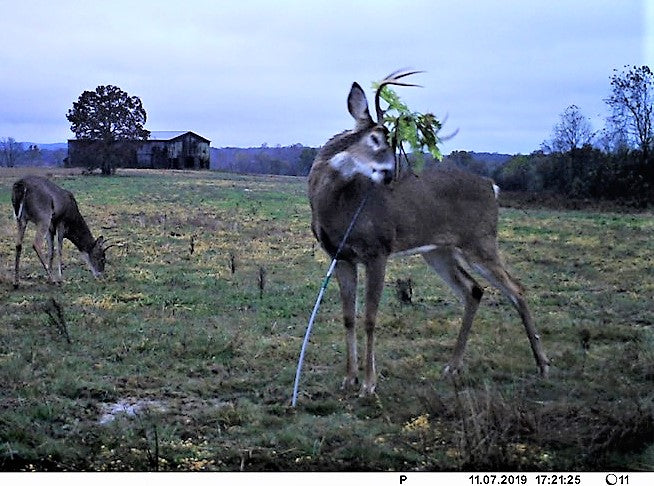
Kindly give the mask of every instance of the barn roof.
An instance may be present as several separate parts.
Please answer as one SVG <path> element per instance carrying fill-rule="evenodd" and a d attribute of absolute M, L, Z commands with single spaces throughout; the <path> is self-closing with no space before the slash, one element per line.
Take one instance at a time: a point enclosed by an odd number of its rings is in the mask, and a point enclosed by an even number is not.
<path fill-rule="evenodd" d="M 211 141 L 191 131 L 151 131 L 150 133 L 149 140 L 167 141 L 175 139 L 188 133 L 192 134 L 197 137 L 207 142 Z"/>
<path fill-rule="evenodd" d="M 151 131 L 148 140 L 155 141 L 171 141 L 186 134 L 191 134 L 196 137 L 210 144 L 210 140 L 194 132 L 190 131 Z M 92 141 L 88 139 L 69 139 L 68 142 L 71 143 L 88 143 Z"/>

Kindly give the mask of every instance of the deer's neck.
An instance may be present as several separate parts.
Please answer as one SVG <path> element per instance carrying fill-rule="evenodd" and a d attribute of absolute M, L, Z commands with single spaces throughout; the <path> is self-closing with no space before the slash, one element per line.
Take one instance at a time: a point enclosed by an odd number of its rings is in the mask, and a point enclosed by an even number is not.
<path fill-rule="evenodd" d="M 313 214 L 312 229 L 325 249 L 333 257 L 354 217 L 365 198 L 366 202 L 359 214 L 355 224 L 341 254 L 344 259 L 354 261 L 362 261 L 371 256 L 391 253 L 394 232 L 394 223 L 387 209 L 387 188 L 379 186 L 364 178 L 356 178 L 346 181 L 328 174 L 310 179 L 310 197 Z"/>
<path fill-rule="evenodd" d="M 63 221 L 65 226 L 64 236 L 68 239 L 82 252 L 89 253 L 94 245 L 95 241 L 89 228 L 84 219 L 78 214 L 77 214 L 67 218 Z"/>
<path fill-rule="evenodd" d="M 356 177 L 350 180 L 345 180 L 334 174 L 326 174 L 312 182 L 312 204 L 319 218 L 325 222 L 341 223 L 337 226 L 348 226 L 351 219 L 364 198 L 368 197 L 377 190 L 372 182 L 361 177 Z M 370 207 L 367 203 L 365 212 L 369 213 Z M 379 198 L 374 198 L 379 205 Z"/>

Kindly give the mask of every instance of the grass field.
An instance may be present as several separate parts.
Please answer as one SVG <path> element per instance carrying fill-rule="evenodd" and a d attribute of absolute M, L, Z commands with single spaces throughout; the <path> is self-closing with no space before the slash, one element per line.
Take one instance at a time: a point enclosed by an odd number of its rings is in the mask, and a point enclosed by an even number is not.
<path fill-rule="evenodd" d="M 298 357 L 309 314 L 329 262 L 313 241 L 304 178 L 238 176 L 209 172 L 122 171 L 115 177 L 82 176 L 73 171 L 54 171 L 56 182 L 73 191 L 95 237 L 101 234 L 120 245 L 111 249 L 105 279 L 95 281 L 71 243 L 65 242 L 63 286 L 49 285 L 31 245 L 33 225 L 28 230 L 21 268 L 21 288 L 13 291 L 14 229 L 9 190 L 20 172 L 0 168 L 0 470 L 172 471 L 491 470 L 654 470 L 654 220 L 651 213 L 631 214 L 506 208 L 501 211 L 500 244 L 505 260 L 527 289 L 534 320 L 553 365 L 550 379 L 540 380 L 518 314 L 488 285 L 465 354 L 465 372 L 455 380 L 441 380 L 441 372 L 453 349 L 463 309 L 434 273 L 430 273 L 419 256 L 391 261 L 378 322 L 377 366 L 380 374 L 376 397 L 366 398 L 340 391 L 345 352 L 336 281 L 329 287 L 308 347 L 297 409 L 289 407 Z M 413 304 L 400 304 L 393 283 L 400 278 L 414 281 Z"/>

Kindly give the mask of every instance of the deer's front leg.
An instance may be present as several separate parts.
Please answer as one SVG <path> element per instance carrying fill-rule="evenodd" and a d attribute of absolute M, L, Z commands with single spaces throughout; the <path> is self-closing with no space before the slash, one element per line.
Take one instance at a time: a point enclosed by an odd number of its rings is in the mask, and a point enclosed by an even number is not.
<path fill-rule="evenodd" d="M 61 283 L 63 281 L 62 266 L 62 257 L 63 237 L 64 231 L 61 226 L 57 228 L 56 235 L 56 240 L 55 245 L 56 243 L 57 259 L 57 281 Z"/>
<path fill-rule="evenodd" d="M 50 274 L 51 282 L 57 282 L 56 276 L 54 273 L 54 268 L 55 246 L 55 233 L 51 230 L 47 233 L 48 253 L 48 266 Z"/>
<path fill-rule="evenodd" d="M 356 332 L 355 328 L 356 310 L 357 270 L 356 264 L 341 260 L 337 264 L 335 272 L 339 285 L 343 312 L 343 317 L 346 334 L 346 374 L 342 384 L 342 389 L 347 389 L 357 385 L 358 381 L 357 375 L 358 371 Z"/>
<path fill-rule="evenodd" d="M 376 372 L 374 350 L 374 333 L 376 322 L 376 317 L 384 284 L 386 258 L 379 257 L 366 264 L 366 303 L 365 318 L 366 340 L 366 361 L 365 378 L 360 392 L 361 396 L 370 395 L 375 392 L 376 382 Z"/>

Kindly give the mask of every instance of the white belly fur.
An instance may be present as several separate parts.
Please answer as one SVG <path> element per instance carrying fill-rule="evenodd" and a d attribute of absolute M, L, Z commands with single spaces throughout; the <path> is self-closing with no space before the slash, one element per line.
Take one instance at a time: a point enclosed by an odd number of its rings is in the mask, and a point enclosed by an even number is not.
<path fill-rule="evenodd" d="M 391 255 L 393 257 L 401 257 L 419 254 L 427 253 L 436 249 L 438 245 L 425 245 L 418 247 L 412 248 L 407 250 L 396 252 Z"/>

